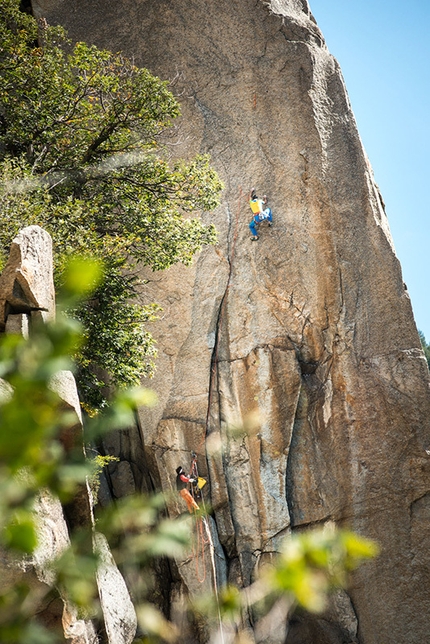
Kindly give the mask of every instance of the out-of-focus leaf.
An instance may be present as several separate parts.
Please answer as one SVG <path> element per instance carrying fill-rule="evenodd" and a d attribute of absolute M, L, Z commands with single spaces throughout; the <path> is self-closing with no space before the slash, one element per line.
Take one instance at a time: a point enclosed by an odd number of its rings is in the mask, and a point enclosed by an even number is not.
<path fill-rule="evenodd" d="M 149 635 L 154 635 L 166 642 L 175 642 L 179 634 L 176 627 L 165 619 L 161 613 L 154 607 L 149 604 L 143 604 L 136 610 L 139 625 L 143 632 Z"/>
<path fill-rule="evenodd" d="M 101 261 L 90 257 L 76 256 L 69 259 L 62 274 L 62 287 L 59 298 L 63 306 L 73 306 L 77 300 L 82 299 L 87 295 L 92 293 L 101 282 L 103 273 L 103 266 Z"/>
<path fill-rule="evenodd" d="M 6 526 L 4 537 L 6 547 L 28 554 L 31 554 L 37 546 L 37 534 L 34 520 L 31 516 L 19 514 L 15 516 L 14 520 Z"/>

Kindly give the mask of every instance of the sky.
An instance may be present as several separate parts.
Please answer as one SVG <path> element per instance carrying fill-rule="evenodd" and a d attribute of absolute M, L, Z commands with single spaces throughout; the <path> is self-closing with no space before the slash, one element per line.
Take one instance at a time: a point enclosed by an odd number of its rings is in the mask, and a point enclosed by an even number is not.
<path fill-rule="evenodd" d="M 373 169 L 376 181 L 383 197 L 397 255 L 402 265 L 403 278 L 411 298 L 416 324 L 430 343 L 430 295 L 428 286 L 430 274 L 430 194 L 430 38 L 428 32 L 430 21 L 430 0 L 313 0 L 309 0 L 311 10 L 324 36 L 328 48 L 340 64 L 360 135 Z"/>

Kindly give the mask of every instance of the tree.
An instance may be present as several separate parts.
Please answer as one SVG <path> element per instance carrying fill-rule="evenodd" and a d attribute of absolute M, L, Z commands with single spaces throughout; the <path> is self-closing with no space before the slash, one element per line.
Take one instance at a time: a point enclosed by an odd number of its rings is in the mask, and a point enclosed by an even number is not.
<path fill-rule="evenodd" d="M 91 407 L 100 408 L 107 404 L 102 385 L 128 386 L 138 382 L 142 374 L 150 374 L 153 368 L 154 342 L 143 326 L 154 315 L 155 307 L 138 305 L 136 297 L 140 285 L 135 273 L 138 265 L 146 265 L 155 270 L 165 269 L 178 261 L 188 265 L 203 245 L 215 243 L 215 228 L 192 215 L 217 207 L 221 184 L 206 155 L 186 161 L 170 160 L 168 147 L 160 142 L 180 112 L 178 103 L 164 82 L 123 56 L 80 43 L 73 47 L 62 28 L 38 25 L 34 18 L 19 11 L 19 0 L 0 0 L 0 165 L 4 180 L 0 197 L 3 225 L 0 235 L 0 246 L 5 252 L 17 231 L 23 226 L 36 223 L 44 227 L 52 235 L 57 258 L 56 283 L 61 286 L 65 258 L 73 253 L 104 258 L 104 279 L 89 303 L 74 312 L 84 323 L 87 342 L 77 356 L 80 393 Z"/>

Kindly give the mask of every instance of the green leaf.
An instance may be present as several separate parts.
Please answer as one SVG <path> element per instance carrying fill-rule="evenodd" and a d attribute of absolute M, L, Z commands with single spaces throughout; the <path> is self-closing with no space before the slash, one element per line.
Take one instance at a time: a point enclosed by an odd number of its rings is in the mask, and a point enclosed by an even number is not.
<path fill-rule="evenodd" d="M 30 554 L 33 552 L 37 545 L 37 535 L 33 517 L 26 515 L 22 515 L 22 513 L 15 517 L 13 522 L 6 527 L 4 537 L 5 541 L 5 545 L 13 550 L 19 551 L 23 553 Z"/>
<path fill-rule="evenodd" d="M 102 277 L 102 265 L 101 261 L 81 256 L 82 257 L 74 257 L 68 261 L 62 275 L 63 281 L 61 294 L 63 297 L 82 298 L 87 295 L 93 293 L 101 281 Z"/>

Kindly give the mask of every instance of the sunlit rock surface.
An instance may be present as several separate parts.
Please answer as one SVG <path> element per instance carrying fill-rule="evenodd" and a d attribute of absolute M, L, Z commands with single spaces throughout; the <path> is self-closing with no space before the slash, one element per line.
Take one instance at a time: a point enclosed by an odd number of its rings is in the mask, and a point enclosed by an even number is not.
<path fill-rule="evenodd" d="M 305 0 L 216 0 L 124 0 L 120 3 L 109 0 L 37 0 L 37 9 L 51 24 L 62 23 L 73 38 L 125 53 L 163 78 L 175 79 L 173 89 L 180 97 L 183 115 L 171 154 L 209 153 L 226 186 L 219 209 L 204 218 L 217 224 L 219 244 L 203 251 L 192 269 L 177 267 L 152 277 L 145 296 L 162 304 L 165 313 L 153 328 L 159 345 L 158 372 L 152 384 L 159 394 L 160 406 L 140 413 L 141 430 L 125 448 L 138 488 L 148 489 L 148 482 L 168 492 L 174 490 L 175 467 L 188 466 L 191 450 L 197 451 L 200 473 L 209 478 L 206 495 L 213 507 L 218 537 L 225 553 L 224 574 L 237 583 L 248 584 L 263 554 L 277 550 L 279 539 L 293 529 L 316 525 L 332 519 L 380 542 L 382 552 L 377 560 L 358 569 L 347 597 L 333 606 L 325 621 L 304 618 L 291 625 L 290 642 L 340 642 L 420 644 L 428 639 L 430 518 L 429 377 L 381 198 L 359 137 L 338 64 L 329 52 Z M 247 194 L 252 186 L 269 195 L 275 226 L 262 229 L 259 242 L 250 242 Z M 199 593 L 193 564 L 178 568 L 184 586 Z M 171 513 L 184 512 L 180 499 L 171 503 Z M 247 435 L 239 429 L 245 423 L 253 428 Z M 179 590 L 171 583 L 172 599 Z"/>

